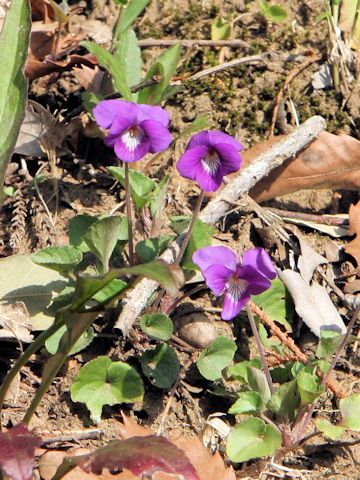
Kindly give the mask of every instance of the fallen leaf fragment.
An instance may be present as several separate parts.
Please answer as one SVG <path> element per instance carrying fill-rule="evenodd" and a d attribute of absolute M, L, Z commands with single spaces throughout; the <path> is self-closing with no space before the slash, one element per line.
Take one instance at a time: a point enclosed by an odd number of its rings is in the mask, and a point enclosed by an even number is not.
<path fill-rule="evenodd" d="M 31 480 L 32 476 L 33 468 L 35 457 L 35 449 L 41 445 L 41 439 L 29 431 L 26 425 L 21 423 L 6 432 L 0 432 L 0 466 L 4 473 L 14 480 Z"/>
<path fill-rule="evenodd" d="M 360 201 L 355 205 L 351 205 L 349 212 L 349 235 L 356 235 L 356 237 L 347 244 L 344 248 L 345 251 L 353 257 L 354 257 L 356 261 L 358 266 L 360 266 Z"/>
<path fill-rule="evenodd" d="M 14 303 L 0 302 L 0 339 L 2 340 L 15 339 L 20 342 L 31 343 L 33 339 L 33 335 L 30 334 L 32 327 L 30 316 L 25 304 L 21 300 Z"/>
<path fill-rule="evenodd" d="M 317 283 L 310 284 L 297 272 L 289 270 L 285 270 L 279 273 L 279 277 L 281 278 L 293 299 L 295 305 L 295 309 L 298 315 L 316 336 L 320 337 L 320 331 L 324 329 L 336 330 L 344 334 L 346 331 L 346 327 L 336 308 L 332 302 L 326 289 Z"/>
<path fill-rule="evenodd" d="M 187 456 L 195 468 L 200 480 L 235 480 L 236 478 L 235 473 L 232 467 L 226 467 L 223 460 L 219 452 L 212 454 L 208 451 L 197 437 L 186 438 L 174 435 L 171 439 L 172 442 L 185 452 Z M 123 416 L 123 424 L 120 428 L 120 434 L 122 438 L 128 438 L 134 435 L 138 436 L 142 435 L 146 436 L 154 433 L 150 429 L 142 427 L 124 415 Z"/>
<path fill-rule="evenodd" d="M 341 189 L 356 190 L 360 189 L 360 141 L 348 135 L 335 135 L 328 132 L 322 132 L 316 140 L 294 158 L 288 160 L 282 165 L 271 172 L 251 189 L 250 195 L 256 202 L 261 202 L 304 189 Z M 275 143 L 282 139 L 282 135 L 263 142 L 244 153 L 244 162 L 245 166 Z"/>

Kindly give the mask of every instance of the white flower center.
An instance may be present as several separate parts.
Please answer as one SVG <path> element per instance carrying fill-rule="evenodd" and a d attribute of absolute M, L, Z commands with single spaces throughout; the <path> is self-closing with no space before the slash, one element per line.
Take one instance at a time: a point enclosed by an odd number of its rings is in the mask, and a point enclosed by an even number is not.
<path fill-rule="evenodd" d="M 220 158 L 216 151 L 214 150 L 209 150 L 205 155 L 202 160 L 202 165 L 205 170 L 209 175 L 213 176 L 215 175 L 217 170 L 221 163 Z"/>
<path fill-rule="evenodd" d="M 144 137 L 144 133 L 139 127 L 135 126 L 134 126 L 132 127 L 131 127 L 127 130 L 121 135 L 121 139 L 125 145 L 128 150 L 132 152 L 140 145 Z"/>
<path fill-rule="evenodd" d="M 226 289 L 228 294 L 232 299 L 235 302 L 239 300 L 247 288 L 248 284 L 246 280 L 238 278 L 236 275 L 231 276 L 226 284 Z"/>

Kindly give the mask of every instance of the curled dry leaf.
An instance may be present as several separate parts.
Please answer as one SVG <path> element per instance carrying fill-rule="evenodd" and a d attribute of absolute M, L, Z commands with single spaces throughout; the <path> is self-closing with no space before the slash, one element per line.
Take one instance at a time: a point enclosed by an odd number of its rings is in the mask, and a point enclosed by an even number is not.
<path fill-rule="evenodd" d="M 356 261 L 358 266 L 360 266 L 360 201 L 355 205 L 351 205 L 349 212 L 349 225 L 350 223 L 349 234 L 352 235 L 356 235 L 356 237 L 347 244 L 344 248 L 347 253 L 354 257 Z"/>
<path fill-rule="evenodd" d="M 316 140 L 294 158 L 288 160 L 281 166 L 273 170 L 268 176 L 257 183 L 250 192 L 250 196 L 257 202 L 261 202 L 304 189 L 343 189 L 356 190 L 360 189 L 360 141 L 348 135 L 335 135 L 328 132 L 322 132 Z M 272 145 L 283 138 L 279 136 L 263 142 L 244 153 L 244 165 L 250 164 L 252 160 L 265 151 Z"/>

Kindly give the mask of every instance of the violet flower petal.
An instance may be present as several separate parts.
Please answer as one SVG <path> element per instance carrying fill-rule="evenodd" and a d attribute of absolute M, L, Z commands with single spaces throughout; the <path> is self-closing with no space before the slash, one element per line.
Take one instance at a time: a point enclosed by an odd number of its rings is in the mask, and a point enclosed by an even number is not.
<path fill-rule="evenodd" d="M 129 148 L 123 140 L 123 137 L 118 137 L 115 143 L 114 148 L 115 153 L 119 159 L 125 162 L 132 162 L 140 160 L 144 156 L 149 152 L 150 148 L 150 141 L 145 135 L 139 142 L 135 148 Z"/>
<path fill-rule="evenodd" d="M 236 256 L 234 252 L 230 249 L 226 247 L 220 246 L 209 246 L 201 248 L 194 252 L 192 259 L 193 261 L 200 269 L 203 272 L 208 268 L 213 265 L 222 265 L 226 267 L 235 273 L 237 264 Z"/>
<path fill-rule="evenodd" d="M 235 150 L 240 151 L 244 148 L 243 147 L 242 144 L 237 141 L 236 141 L 234 137 L 225 133 L 221 131 L 209 131 L 209 139 L 211 146 L 215 146 L 219 144 L 228 144 L 232 146 Z"/>
<path fill-rule="evenodd" d="M 192 180 L 196 180 L 196 171 L 197 167 L 200 163 L 202 158 L 203 158 L 207 151 L 207 146 L 201 145 L 194 148 L 188 149 L 185 152 L 180 158 L 177 164 L 177 170 L 179 171 L 180 175 L 184 177 Z"/>
<path fill-rule="evenodd" d="M 223 176 L 224 176 L 237 171 L 241 167 L 242 158 L 238 150 L 235 149 L 232 145 L 223 143 L 218 143 L 214 148 L 218 154 L 221 160 L 221 165 L 223 169 Z"/>
<path fill-rule="evenodd" d="M 93 112 L 96 121 L 100 127 L 106 129 L 110 128 L 116 117 L 131 118 L 135 119 L 138 111 L 138 106 L 134 103 L 116 99 L 114 100 L 105 100 L 101 101 L 94 107 Z"/>
<path fill-rule="evenodd" d="M 248 265 L 243 265 L 238 271 L 238 277 L 248 282 L 248 290 L 251 295 L 257 295 L 267 290 L 271 285 L 271 280 L 264 275 L 258 270 L 252 266 Z"/>
<path fill-rule="evenodd" d="M 209 131 L 205 130 L 207 131 L 200 132 L 194 135 L 191 139 L 188 145 L 187 149 L 195 147 L 201 145 L 205 145 L 211 148 L 215 147 L 216 145 L 220 143 L 224 144 L 228 144 L 234 147 L 238 151 L 242 150 L 244 147 L 231 136 L 223 132 L 219 131 Z"/>
<path fill-rule="evenodd" d="M 231 270 L 223 265 L 215 264 L 202 271 L 206 284 L 212 291 L 216 296 L 220 296 L 223 292 L 228 279 L 235 273 Z"/>
<path fill-rule="evenodd" d="M 242 265 L 244 266 L 249 265 L 255 268 L 268 278 L 273 280 L 276 276 L 276 271 L 274 266 L 269 256 L 266 251 L 262 248 L 255 248 L 246 251 L 243 255 L 242 260 Z"/>
<path fill-rule="evenodd" d="M 136 118 L 136 112 L 132 112 L 134 113 L 128 117 L 130 118 L 124 117 L 115 117 L 111 126 L 110 127 L 109 134 L 105 137 L 105 141 L 106 145 L 110 147 L 114 147 L 121 134 L 135 124 Z"/>
<path fill-rule="evenodd" d="M 237 316 L 243 307 L 250 299 L 250 295 L 245 293 L 237 300 L 235 300 L 226 292 L 225 292 L 222 312 L 221 317 L 224 320 L 231 320 Z"/>
<path fill-rule="evenodd" d="M 206 192 L 212 192 L 217 190 L 221 184 L 224 176 L 223 172 L 223 168 L 221 164 L 218 167 L 214 175 L 210 175 L 205 169 L 201 161 L 197 166 L 195 172 L 195 178 L 201 188 Z"/>
<path fill-rule="evenodd" d="M 155 120 L 161 124 L 166 127 L 169 125 L 170 119 L 168 112 L 162 108 L 158 106 L 154 106 L 142 104 L 138 104 L 138 122 L 140 123 L 146 120 Z"/>
<path fill-rule="evenodd" d="M 145 133 L 150 143 L 150 153 L 161 152 L 165 150 L 169 147 L 172 140 L 172 138 L 168 128 L 161 123 L 157 121 L 151 120 L 144 120 L 139 126 Z"/>

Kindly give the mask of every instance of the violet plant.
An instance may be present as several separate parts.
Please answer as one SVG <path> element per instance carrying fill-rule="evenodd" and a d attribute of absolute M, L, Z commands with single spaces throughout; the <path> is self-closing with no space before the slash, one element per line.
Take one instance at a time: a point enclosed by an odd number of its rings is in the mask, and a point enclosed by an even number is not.
<path fill-rule="evenodd" d="M 244 307 L 261 357 L 231 365 L 237 346 L 230 338 L 219 337 L 200 354 L 197 365 L 201 375 L 220 384 L 224 374 L 242 383 L 229 414 L 247 414 L 253 417 L 236 425 L 229 435 L 227 449 L 228 457 L 235 462 L 272 454 L 282 447 L 293 447 L 306 439 L 306 429 L 313 414 L 315 402 L 323 391 L 342 349 L 349 339 L 353 319 L 345 337 L 333 332 L 324 332 L 314 359 L 306 365 L 296 362 L 289 362 L 279 369 L 269 368 L 258 326 L 249 306 L 250 299 L 270 289 L 277 272 L 265 249 L 256 248 L 237 254 L 225 247 L 211 246 L 211 233 L 198 217 L 205 194 L 219 189 L 226 175 L 238 171 L 242 162 L 242 145 L 231 136 L 221 131 L 204 129 L 204 122 L 195 121 L 184 134 L 194 134 L 177 164 L 180 176 L 198 183 L 200 191 L 192 217 L 172 220 L 175 233 L 183 233 L 181 246 L 174 263 L 167 264 L 158 258 L 174 239 L 175 235 L 161 235 L 161 223 L 167 179 L 157 182 L 143 174 L 130 168 L 131 163 L 140 161 L 148 154 L 160 154 L 173 146 L 175 140 L 170 132 L 170 118 L 165 108 L 158 106 L 177 90 L 170 83 L 180 57 L 180 46 L 175 46 L 167 50 L 152 64 L 143 78 L 140 50 L 131 24 L 146 5 L 148 1 L 132 1 L 118 19 L 111 52 L 91 42 L 83 42 L 83 46 L 96 56 L 100 64 L 110 75 L 117 98 L 105 98 L 101 92 L 91 101 L 84 95 L 84 102 L 105 135 L 105 144 L 113 150 L 118 162 L 123 162 L 123 166 L 109 167 L 109 171 L 125 189 L 126 216 L 115 214 L 97 216 L 81 215 L 74 217 L 69 224 L 69 246 L 45 248 L 32 256 L 34 263 L 58 271 L 66 285 L 50 306 L 54 313 L 54 323 L 31 344 L 7 375 L 0 389 L 0 409 L 12 381 L 31 356 L 45 345 L 51 355 L 46 363 L 41 384 L 24 419 L 28 424 L 44 394 L 68 356 L 88 346 L 95 336 L 92 325 L 106 308 L 117 304 L 132 285 L 132 276 L 148 276 L 167 289 L 172 301 L 166 312 L 171 312 L 179 301 L 179 290 L 185 283 L 180 265 L 189 270 L 200 269 L 207 285 L 216 296 L 224 295 L 221 319 L 234 322 Z M 140 358 L 142 376 L 133 366 L 101 356 L 86 364 L 75 378 L 71 391 L 73 401 L 86 403 L 94 423 L 100 420 L 103 406 L 141 401 L 144 393 L 143 374 L 154 387 L 165 389 L 172 387 L 179 378 L 180 363 L 175 350 L 168 342 L 173 334 L 173 323 L 169 316 L 153 307 L 140 318 L 140 327 L 153 343 Z M 360 430 L 358 404 L 359 396 L 355 394 L 340 402 L 342 420 L 335 427 L 325 421 L 317 422 L 317 429 L 332 439 L 346 429 Z M 135 226 L 133 209 L 143 237 L 134 245 Z M 223 396 L 235 396 L 223 388 Z M 96 390 L 96 396 L 89 394 Z"/>

